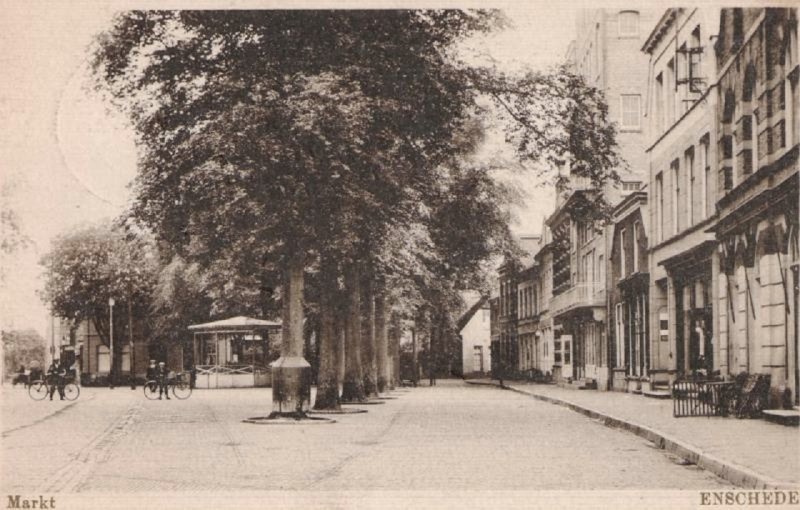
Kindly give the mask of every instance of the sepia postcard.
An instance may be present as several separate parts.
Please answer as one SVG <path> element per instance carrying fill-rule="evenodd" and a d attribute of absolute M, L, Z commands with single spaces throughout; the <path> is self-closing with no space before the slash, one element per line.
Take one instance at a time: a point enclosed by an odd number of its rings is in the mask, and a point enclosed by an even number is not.
<path fill-rule="evenodd" d="M 445 508 L 800 508 L 800 9 L 795 2 L 698 3 L 516 0 L 478 1 L 75 0 L 71 2 L 9 0 L 0 17 L 0 323 L 3 351 L 0 393 L 0 509 Z"/>

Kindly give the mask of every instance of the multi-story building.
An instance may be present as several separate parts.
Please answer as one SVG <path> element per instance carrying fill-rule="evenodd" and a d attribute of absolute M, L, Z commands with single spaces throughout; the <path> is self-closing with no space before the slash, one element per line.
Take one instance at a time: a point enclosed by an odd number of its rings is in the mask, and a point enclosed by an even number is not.
<path fill-rule="evenodd" d="M 562 381 L 581 381 L 591 387 L 596 387 L 599 381 L 607 381 L 607 358 L 604 354 L 605 347 L 605 288 L 604 281 L 606 245 L 605 229 L 598 227 L 596 221 L 579 216 L 575 212 L 590 209 L 597 192 L 589 190 L 572 190 L 566 199 L 547 220 L 547 226 L 552 230 L 552 298 L 548 309 L 553 321 L 554 351 L 561 364 L 556 367 L 556 377 Z"/>
<path fill-rule="evenodd" d="M 493 376 L 500 378 L 514 376 L 519 365 L 517 337 L 517 288 L 516 267 L 511 263 L 505 263 L 499 270 L 499 295 L 497 299 L 497 338 L 492 339 L 491 355 Z"/>
<path fill-rule="evenodd" d="M 500 314 L 499 281 L 497 285 L 493 286 L 488 302 L 490 315 L 490 362 L 489 366 L 493 377 L 498 377 L 500 370 L 500 361 L 499 357 L 500 351 L 500 343 L 501 339 L 499 319 Z"/>
<path fill-rule="evenodd" d="M 538 269 L 534 257 L 540 246 L 540 237 L 533 236 L 525 239 L 526 245 L 530 251 L 527 251 L 522 259 L 522 268 L 517 277 L 517 327 L 518 349 L 519 355 L 517 368 L 520 373 L 532 378 L 535 368 L 535 339 L 539 321 L 537 304 L 538 294 Z"/>
<path fill-rule="evenodd" d="M 798 152 L 800 144 L 800 98 L 798 91 L 800 47 L 798 43 L 798 10 L 789 8 L 752 8 L 748 9 L 722 9 L 719 18 L 719 36 L 713 48 L 709 47 L 704 54 L 715 55 L 718 86 L 712 96 L 717 100 L 707 118 L 716 125 L 709 141 L 717 147 L 718 159 L 710 164 L 718 189 L 716 204 L 719 217 L 713 229 L 719 244 L 718 257 L 720 270 L 713 280 L 718 326 L 714 366 L 725 374 L 754 373 L 770 375 L 775 401 L 787 387 L 792 393 L 797 404 L 800 381 L 798 345 L 799 266 L 798 231 Z"/>
<path fill-rule="evenodd" d="M 535 255 L 535 261 L 537 269 L 534 282 L 535 294 L 534 305 L 536 315 L 538 319 L 534 335 L 534 361 L 533 368 L 546 378 L 552 378 L 556 362 L 554 348 L 553 322 L 550 312 L 550 303 L 552 299 L 552 272 L 553 268 L 552 237 L 549 229 L 543 221 L 541 232 L 540 246 Z"/>
<path fill-rule="evenodd" d="M 609 326 L 611 381 L 611 389 L 619 391 L 641 391 L 642 380 L 648 376 L 650 367 L 650 348 L 648 320 L 649 296 L 648 238 L 645 223 L 647 216 L 647 191 L 637 191 L 629 195 L 615 207 L 613 217 L 614 224 L 606 286 L 608 293 Z"/>
<path fill-rule="evenodd" d="M 671 381 L 684 374 L 700 370 L 711 371 L 720 365 L 713 349 L 716 286 L 712 285 L 718 271 L 717 258 L 713 256 L 717 245 L 711 232 L 716 220 L 715 207 L 718 184 L 711 171 L 716 165 L 715 141 L 717 137 L 714 119 L 716 96 L 713 86 L 716 69 L 713 47 L 718 27 L 718 9 L 666 9 L 641 49 L 649 56 L 647 116 L 648 134 L 647 156 L 649 171 L 649 226 L 650 260 L 649 264 L 650 294 L 649 326 L 651 339 L 649 375 L 654 382 Z"/>
<path fill-rule="evenodd" d="M 556 371 L 562 380 L 583 381 L 584 386 L 607 389 L 609 380 L 609 344 L 607 340 L 606 297 L 606 267 L 612 230 L 601 222 L 599 215 L 588 214 L 599 193 L 604 193 L 606 201 L 613 204 L 623 195 L 640 188 L 645 170 L 642 102 L 647 82 L 646 59 L 639 50 L 647 28 L 654 20 L 653 13 L 647 11 L 600 9 L 583 10 L 578 17 L 576 32 L 578 36 L 568 52 L 575 69 L 589 84 L 603 91 L 609 108 L 609 117 L 618 127 L 617 144 L 626 166 L 617 170 L 622 180 L 621 185 L 601 190 L 591 190 L 578 179 L 572 179 L 566 189 L 558 191 L 556 210 L 546 222 L 552 233 L 552 299 L 549 309 L 553 324 Z"/>
<path fill-rule="evenodd" d="M 521 279 L 520 275 L 527 272 L 522 270 L 530 267 L 533 259 L 533 255 L 538 248 L 539 236 L 521 236 L 518 241 L 523 254 L 521 264 L 514 261 L 507 261 L 499 269 L 499 284 L 497 300 L 496 325 L 496 337 L 493 325 L 491 354 L 493 375 L 500 377 L 512 377 L 518 375 L 527 368 L 526 358 L 520 355 L 521 345 L 519 339 L 519 324 L 520 300 L 522 296 L 519 291 L 520 281 L 528 289 L 528 282 Z M 527 335 L 531 327 L 526 320 L 523 328 Z M 496 318 L 493 313 L 492 319 Z"/>

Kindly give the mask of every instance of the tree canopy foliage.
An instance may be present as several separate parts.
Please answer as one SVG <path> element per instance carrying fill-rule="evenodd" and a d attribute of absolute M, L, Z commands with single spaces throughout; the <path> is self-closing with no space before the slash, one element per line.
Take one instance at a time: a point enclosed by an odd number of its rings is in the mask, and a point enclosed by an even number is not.
<path fill-rule="evenodd" d="M 91 59 L 98 89 L 130 118 L 138 138 L 140 157 L 132 216 L 153 232 L 167 260 L 180 260 L 181 268 L 205 275 L 204 287 L 226 305 L 237 299 L 269 309 L 272 286 L 281 287 L 288 264 L 301 264 L 314 276 L 305 293 L 321 303 L 345 290 L 344 274 L 366 274 L 352 265 L 364 265 L 367 277 L 389 289 L 388 302 L 404 301 L 410 317 L 425 308 L 442 318 L 465 288 L 484 288 L 487 265 L 499 255 L 515 255 L 506 205 L 512 194 L 492 176 L 492 164 L 475 159 L 489 123 L 500 124 L 521 165 L 534 167 L 557 183 L 570 174 L 584 178 L 598 189 L 614 177 L 619 161 L 603 97 L 567 67 L 515 76 L 469 63 L 458 54 L 457 45 L 471 36 L 498 29 L 506 22 L 500 12 L 491 10 L 265 11 L 132 11 L 119 14 L 110 29 L 99 36 Z"/>
<path fill-rule="evenodd" d="M 132 311 L 138 318 L 149 317 L 152 290 L 158 274 L 158 259 L 154 244 L 143 234 L 126 233 L 122 228 L 108 223 L 87 227 L 59 237 L 53 242 L 52 249 L 42 258 L 41 263 L 45 269 L 45 282 L 42 297 L 49 305 L 55 315 L 69 320 L 76 324 L 88 320 L 93 322 L 104 343 L 108 344 L 109 322 L 109 298 L 113 298 L 118 306 L 125 307 L 130 303 Z"/>
<path fill-rule="evenodd" d="M 564 67 L 553 73 L 532 73 L 519 80 L 494 70 L 470 67 L 454 55 L 454 44 L 475 33 L 490 31 L 502 25 L 502 16 L 497 11 L 386 11 L 134 11 L 119 15 L 112 29 L 99 38 L 93 61 L 98 84 L 131 118 L 143 149 L 134 214 L 179 251 L 204 264 L 228 258 L 241 274 L 269 266 L 291 244 L 353 257 L 366 239 L 380 246 L 391 230 L 425 224 L 425 212 L 443 191 L 445 176 L 460 171 L 459 159 L 473 152 L 481 137 L 478 119 L 487 113 L 480 100 L 488 96 L 509 118 L 507 133 L 521 159 L 546 160 L 553 165 L 570 163 L 572 171 L 600 184 L 614 168 L 613 131 L 604 120 L 607 112 L 600 96 Z"/>
<path fill-rule="evenodd" d="M 17 330 L 7 331 L 3 330 L 2 334 L 4 373 L 9 374 L 16 371 L 22 366 L 30 368 L 32 362 L 37 362 L 42 366 L 44 362 L 45 354 L 45 340 L 34 330 Z"/>

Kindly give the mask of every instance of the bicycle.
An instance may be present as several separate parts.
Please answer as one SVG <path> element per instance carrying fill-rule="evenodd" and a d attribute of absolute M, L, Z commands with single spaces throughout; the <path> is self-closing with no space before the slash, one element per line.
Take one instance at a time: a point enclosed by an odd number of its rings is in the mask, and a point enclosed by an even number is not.
<path fill-rule="evenodd" d="M 49 395 L 51 386 L 46 380 L 40 380 L 31 381 L 28 391 L 29 395 L 33 400 L 40 401 L 45 399 Z M 71 380 L 67 380 L 64 385 L 64 399 L 71 401 L 76 400 L 80 394 L 80 387 Z"/>
<path fill-rule="evenodd" d="M 192 392 L 189 382 L 184 380 L 185 373 L 177 373 L 175 376 L 167 380 L 167 392 L 171 391 L 174 397 L 181 400 L 188 399 Z M 155 380 L 149 380 L 145 382 L 143 390 L 146 398 L 152 400 L 159 398 L 159 383 Z"/>

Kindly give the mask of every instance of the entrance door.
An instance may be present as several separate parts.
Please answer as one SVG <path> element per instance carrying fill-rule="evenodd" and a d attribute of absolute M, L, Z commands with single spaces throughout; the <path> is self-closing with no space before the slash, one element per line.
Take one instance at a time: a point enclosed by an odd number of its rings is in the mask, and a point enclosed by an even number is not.
<path fill-rule="evenodd" d="M 564 379 L 573 375 L 572 343 L 572 335 L 561 335 L 560 339 L 561 343 L 563 365 L 562 372 Z"/>
<path fill-rule="evenodd" d="M 482 346 L 474 346 L 473 361 L 473 372 L 484 373 L 483 362 L 483 353 Z"/>
<path fill-rule="evenodd" d="M 683 289 L 683 285 L 676 285 L 674 289 L 675 307 L 674 307 L 676 323 L 675 326 L 675 334 L 676 369 L 679 374 L 684 374 L 686 369 L 685 358 L 685 349 L 684 345 L 685 337 L 684 315 L 685 313 L 684 308 Z"/>
<path fill-rule="evenodd" d="M 574 354 L 573 367 L 574 379 L 578 380 L 585 377 L 585 368 L 586 336 L 585 330 L 579 330 L 577 335 L 573 339 L 573 346 Z"/>

